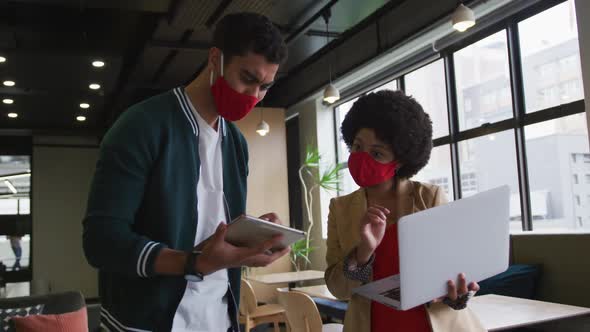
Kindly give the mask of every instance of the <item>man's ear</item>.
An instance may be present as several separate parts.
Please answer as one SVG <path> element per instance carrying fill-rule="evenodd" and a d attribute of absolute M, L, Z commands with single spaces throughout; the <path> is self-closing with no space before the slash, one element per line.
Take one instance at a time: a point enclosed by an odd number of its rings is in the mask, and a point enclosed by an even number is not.
<path fill-rule="evenodd" d="M 213 70 L 216 74 L 220 72 L 221 51 L 219 48 L 215 47 L 211 47 L 209 50 L 208 58 L 208 62 L 207 67 L 208 65 L 209 70 Z"/>

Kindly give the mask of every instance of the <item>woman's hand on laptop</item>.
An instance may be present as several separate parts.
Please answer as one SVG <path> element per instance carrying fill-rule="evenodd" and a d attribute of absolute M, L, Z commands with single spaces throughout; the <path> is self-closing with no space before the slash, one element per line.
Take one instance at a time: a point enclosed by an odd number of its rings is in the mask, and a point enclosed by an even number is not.
<path fill-rule="evenodd" d="M 356 260 L 357 264 L 362 265 L 369 261 L 375 250 L 382 240 L 385 233 L 387 215 L 391 214 L 387 208 L 377 205 L 370 205 L 360 223 L 360 243 L 356 252 Z"/>
<path fill-rule="evenodd" d="M 457 278 L 458 281 L 456 285 L 453 280 L 447 280 L 447 288 L 448 292 L 446 296 L 435 299 L 433 302 L 444 302 L 455 309 L 460 309 L 464 308 L 468 300 L 475 295 L 476 292 L 481 288 L 477 282 L 473 282 L 467 283 L 466 277 L 464 273 L 460 273 Z"/>

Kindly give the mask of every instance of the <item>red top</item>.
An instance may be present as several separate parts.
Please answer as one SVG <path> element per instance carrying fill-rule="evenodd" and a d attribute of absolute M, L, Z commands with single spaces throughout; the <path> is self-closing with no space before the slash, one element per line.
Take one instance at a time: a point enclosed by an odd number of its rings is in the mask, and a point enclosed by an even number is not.
<path fill-rule="evenodd" d="M 417 332 L 430 332 L 431 330 L 424 306 L 419 306 L 406 311 L 398 311 L 374 301 L 371 304 L 371 332 L 404 332 L 408 331 Z M 375 252 L 375 259 L 373 267 L 373 279 L 377 280 L 394 275 L 399 273 L 399 261 L 398 244 L 397 223 L 387 227 L 383 240 L 377 248 Z"/>

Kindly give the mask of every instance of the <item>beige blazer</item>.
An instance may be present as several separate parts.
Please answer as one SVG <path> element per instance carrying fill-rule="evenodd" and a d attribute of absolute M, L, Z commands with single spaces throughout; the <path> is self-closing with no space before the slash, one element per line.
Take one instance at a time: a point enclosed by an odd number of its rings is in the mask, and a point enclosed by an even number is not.
<path fill-rule="evenodd" d="M 357 246 L 360 241 L 359 222 L 367 210 L 366 192 L 362 188 L 348 195 L 332 199 L 330 203 L 328 225 L 327 253 L 326 258 L 328 267 L 325 273 L 325 281 L 328 288 L 333 295 L 342 300 L 350 300 L 344 323 L 344 332 L 371 332 L 371 308 L 370 301 L 360 296 L 351 294 L 352 289 L 361 285 L 361 282 L 345 278 L 343 271 L 343 263 L 346 256 Z M 387 220 L 388 225 L 397 222 L 400 217 L 435 206 L 441 205 L 447 202 L 444 191 L 436 186 L 403 179 L 396 181 L 395 192 L 396 207 Z M 472 311 L 467 308 L 463 310 L 454 310 L 441 303 L 427 305 L 428 318 L 433 332 L 471 332 L 486 331 Z"/>

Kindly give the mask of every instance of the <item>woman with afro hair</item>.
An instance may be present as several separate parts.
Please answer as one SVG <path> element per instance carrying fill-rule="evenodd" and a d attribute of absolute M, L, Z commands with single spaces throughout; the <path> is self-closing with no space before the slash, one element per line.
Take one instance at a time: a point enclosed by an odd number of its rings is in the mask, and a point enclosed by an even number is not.
<path fill-rule="evenodd" d="M 480 288 L 476 282 L 468 283 L 464 274 L 459 275 L 456 283 L 452 280 L 447 281 L 448 295 L 443 299 L 437 299 L 428 304 L 405 311 L 398 311 L 351 293 L 352 289 L 370 281 L 382 279 L 399 273 L 397 221 L 402 216 L 447 203 L 444 191 L 436 186 L 409 180 L 428 163 L 432 147 L 432 123 L 429 116 L 415 100 L 400 91 L 382 90 L 359 98 L 345 117 L 341 129 L 343 138 L 350 150 L 348 167 L 352 177 L 361 188 L 348 195 L 332 199 L 329 208 L 327 250 L 326 258 L 328 267 L 325 274 L 326 285 L 334 296 L 350 301 L 344 323 L 344 332 L 441 332 L 477 331 L 484 330 L 479 322 L 468 309 L 464 310 L 467 300 Z"/>

